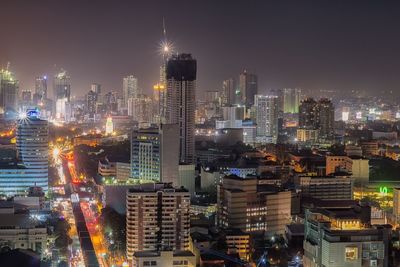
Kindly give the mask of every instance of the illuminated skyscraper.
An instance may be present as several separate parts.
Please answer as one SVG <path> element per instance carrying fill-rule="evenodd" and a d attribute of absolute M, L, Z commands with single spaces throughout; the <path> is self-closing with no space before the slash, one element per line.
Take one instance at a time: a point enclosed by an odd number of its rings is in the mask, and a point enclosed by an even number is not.
<path fill-rule="evenodd" d="M 131 142 L 131 177 L 135 179 L 141 180 L 154 181 L 159 182 L 161 174 L 161 137 L 158 128 L 151 128 L 149 129 L 141 129 L 132 133 Z"/>
<path fill-rule="evenodd" d="M 71 85 L 70 81 L 70 77 L 66 71 L 62 69 L 59 73 L 55 75 L 54 79 L 54 83 L 53 87 L 54 91 L 54 96 L 55 100 L 66 98 L 68 102 L 70 101 Z"/>
<path fill-rule="evenodd" d="M 31 182 L 29 186 L 41 186 L 46 193 L 48 189 L 48 122 L 39 118 L 38 110 L 31 110 L 27 112 L 26 118 L 22 118 L 18 120 L 17 128 L 16 141 L 17 150 L 18 154 L 18 158 L 29 171 L 26 172 L 26 179 L 30 178 Z"/>
<path fill-rule="evenodd" d="M 68 102 L 70 102 L 71 87 L 70 78 L 66 71 L 62 69 L 59 73 L 54 76 L 54 82 L 53 86 L 54 94 L 54 100 L 56 107 L 55 114 L 56 112 L 56 118 L 59 119 L 65 119 L 66 115 L 66 107 Z"/>
<path fill-rule="evenodd" d="M 167 84 L 167 108 L 166 112 L 167 122 L 171 124 L 179 124 L 179 158 L 180 162 L 190 164 L 195 162 L 195 142 L 194 138 L 195 126 L 195 105 L 196 83 L 197 61 L 189 54 L 178 54 L 173 56 L 168 60 L 166 72 Z"/>
<path fill-rule="evenodd" d="M 47 98 L 47 76 L 46 75 L 42 76 L 36 77 L 35 82 L 35 92 L 37 100 L 43 103 Z"/>
<path fill-rule="evenodd" d="M 18 92 L 19 86 L 18 87 L 18 82 L 15 78 L 14 74 L 7 69 L 5 70 L 0 70 L 0 113 L 4 113 L 7 110 L 17 111 Z"/>
<path fill-rule="evenodd" d="M 240 104 L 246 105 L 246 107 L 251 107 L 254 103 L 255 96 L 258 92 L 258 80 L 257 75 L 249 73 L 245 70 L 239 75 L 239 89 L 240 97 L 239 99 L 241 102 Z"/>
<path fill-rule="evenodd" d="M 160 182 L 171 183 L 175 186 L 177 186 L 179 157 L 178 156 L 179 150 L 177 145 L 179 133 L 178 132 L 178 125 L 174 124 L 163 124 L 158 128 L 154 128 L 140 129 L 132 132 L 131 139 L 131 177 L 140 180 Z"/>
<path fill-rule="evenodd" d="M 300 100 L 301 90 L 297 88 L 291 89 L 293 88 L 286 88 L 284 89 L 283 90 L 283 109 L 284 113 L 298 113 L 299 111 Z"/>
<path fill-rule="evenodd" d="M 131 75 L 124 78 L 123 79 L 123 102 L 125 109 L 128 105 L 128 100 L 131 98 L 138 98 L 138 96 L 140 93 L 138 87 L 138 80 L 132 75 Z"/>

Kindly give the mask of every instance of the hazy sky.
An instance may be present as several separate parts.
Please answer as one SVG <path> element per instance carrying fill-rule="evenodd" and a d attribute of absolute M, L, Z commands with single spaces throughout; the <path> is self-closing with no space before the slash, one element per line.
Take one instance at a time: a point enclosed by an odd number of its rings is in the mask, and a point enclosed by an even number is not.
<path fill-rule="evenodd" d="M 231 77 L 236 77 L 243 68 L 258 74 L 260 90 L 285 87 L 300 87 L 306 89 L 335 89 L 339 90 L 364 89 L 376 92 L 389 89 L 400 92 L 400 1 L 232 1 L 212 0 L 184 1 L 172 0 L 152 1 L 94 0 L 37 1 L 0 0 L 0 63 L 3 67 L 9 61 L 21 84 L 21 89 L 33 88 L 34 77 L 41 74 L 53 75 L 61 66 L 70 73 L 74 94 L 82 95 L 88 91 L 91 82 L 101 83 L 104 91 L 122 89 L 122 76 L 132 74 L 139 78 L 139 86 L 147 92 L 158 79 L 161 60 L 157 50 L 162 36 L 162 18 L 165 17 L 168 37 L 173 41 L 178 52 L 190 52 L 198 61 L 198 87 L 201 91 L 220 89 L 222 80 Z"/>

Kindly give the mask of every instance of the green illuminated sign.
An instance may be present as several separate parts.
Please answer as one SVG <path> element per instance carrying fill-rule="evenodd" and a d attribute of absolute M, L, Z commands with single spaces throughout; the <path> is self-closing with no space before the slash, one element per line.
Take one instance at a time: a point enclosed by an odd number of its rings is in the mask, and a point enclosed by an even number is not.
<path fill-rule="evenodd" d="M 384 195 L 387 195 L 388 192 L 388 188 L 385 186 L 381 186 L 379 189 L 380 193 Z"/>

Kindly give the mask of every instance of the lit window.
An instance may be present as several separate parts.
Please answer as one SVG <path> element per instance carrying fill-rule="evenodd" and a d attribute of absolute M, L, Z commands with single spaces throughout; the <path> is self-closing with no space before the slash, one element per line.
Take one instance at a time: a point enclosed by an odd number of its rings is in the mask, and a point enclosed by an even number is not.
<path fill-rule="evenodd" d="M 356 247 L 346 247 L 345 250 L 345 260 L 348 261 L 357 260 L 358 258 L 358 248 Z"/>

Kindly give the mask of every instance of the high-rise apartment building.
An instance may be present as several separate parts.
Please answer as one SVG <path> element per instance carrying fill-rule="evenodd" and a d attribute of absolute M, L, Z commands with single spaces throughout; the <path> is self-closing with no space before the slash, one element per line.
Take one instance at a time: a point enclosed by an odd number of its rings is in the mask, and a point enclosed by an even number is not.
<path fill-rule="evenodd" d="M 133 187 L 127 191 L 126 200 L 127 217 L 126 215 L 127 258 L 131 261 L 135 252 L 144 251 L 185 251 L 189 249 L 189 232 L 190 228 L 189 223 L 190 196 L 186 189 L 179 188 L 175 188 L 167 184 L 159 184 L 147 184 Z"/>
<path fill-rule="evenodd" d="M 195 105 L 196 83 L 197 61 L 189 54 L 177 54 L 168 59 L 166 71 L 167 85 L 167 110 L 166 115 L 168 124 L 179 124 L 179 158 L 180 162 L 188 164 L 195 162 L 195 142 L 194 138 L 195 132 Z"/>
<path fill-rule="evenodd" d="M 96 114 L 97 106 L 98 96 L 96 92 L 92 90 L 91 90 L 87 93 L 86 98 L 86 108 L 90 119 L 94 119 Z"/>
<path fill-rule="evenodd" d="M 283 191 L 274 186 L 258 184 L 258 178 L 243 178 L 234 175 L 223 177 L 222 183 L 218 187 L 218 199 L 217 204 L 218 208 L 217 217 L 217 221 L 220 228 L 237 228 L 247 232 L 260 232 L 264 231 L 270 234 L 284 234 L 285 225 L 289 223 L 291 219 L 291 191 Z"/>
<path fill-rule="evenodd" d="M 297 88 L 286 88 L 284 89 L 283 90 L 283 112 L 286 113 L 299 113 L 299 109 L 301 94 L 301 90 Z"/>
<path fill-rule="evenodd" d="M 318 125 L 319 123 L 317 102 L 312 98 L 307 98 L 302 101 L 299 107 L 299 128 L 306 129 L 318 129 Z"/>
<path fill-rule="evenodd" d="M 230 79 L 224 80 L 222 84 L 222 106 L 230 106 L 235 104 L 236 102 L 236 89 L 235 80 L 231 78 Z"/>
<path fill-rule="evenodd" d="M 389 244 L 391 237 L 391 229 L 387 225 L 379 226 L 371 226 L 371 208 L 368 206 L 353 206 L 355 207 L 337 208 L 319 208 L 306 210 L 305 216 L 304 247 L 303 265 L 306 267 L 315 267 L 324 266 L 328 267 L 345 266 L 361 267 L 365 266 L 388 267 L 389 258 Z"/>
<path fill-rule="evenodd" d="M 138 79 L 133 76 L 134 75 L 130 75 L 128 76 L 123 78 L 123 103 L 124 107 L 127 107 L 128 105 L 128 100 L 131 98 L 138 98 L 139 93 L 140 94 L 138 86 Z"/>
<path fill-rule="evenodd" d="M 0 70 L 0 113 L 4 113 L 7 110 L 17 111 L 17 107 L 18 95 L 19 84 L 15 77 L 13 73 L 8 70 Z"/>
<path fill-rule="evenodd" d="M 331 140 L 334 136 L 334 107 L 331 101 L 325 98 L 321 99 L 317 102 L 312 98 L 307 98 L 301 102 L 299 109 L 299 129 L 319 130 L 319 134 L 318 135 L 320 140 Z"/>
<path fill-rule="evenodd" d="M 249 73 L 245 70 L 239 75 L 239 90 L 241 103 L 237 103 L 240 104 L 246 105 L 246 107 L 250 107 L 254 105 L 255 95 L 257 95 L 258 91 L 258 79 L 257 75 Z"/>
<path fill-rule="evenodd" d="M 258 138 L 263 140 L 263 142 L 269 142 L 276 143 L 278 135 L 278 117 L 279 113 L 278 100 L 278 96 L 272 96 L 256 95 L 255 98 L 255 104 L 254 104 L 256 112 L 257 136 Z"/>

